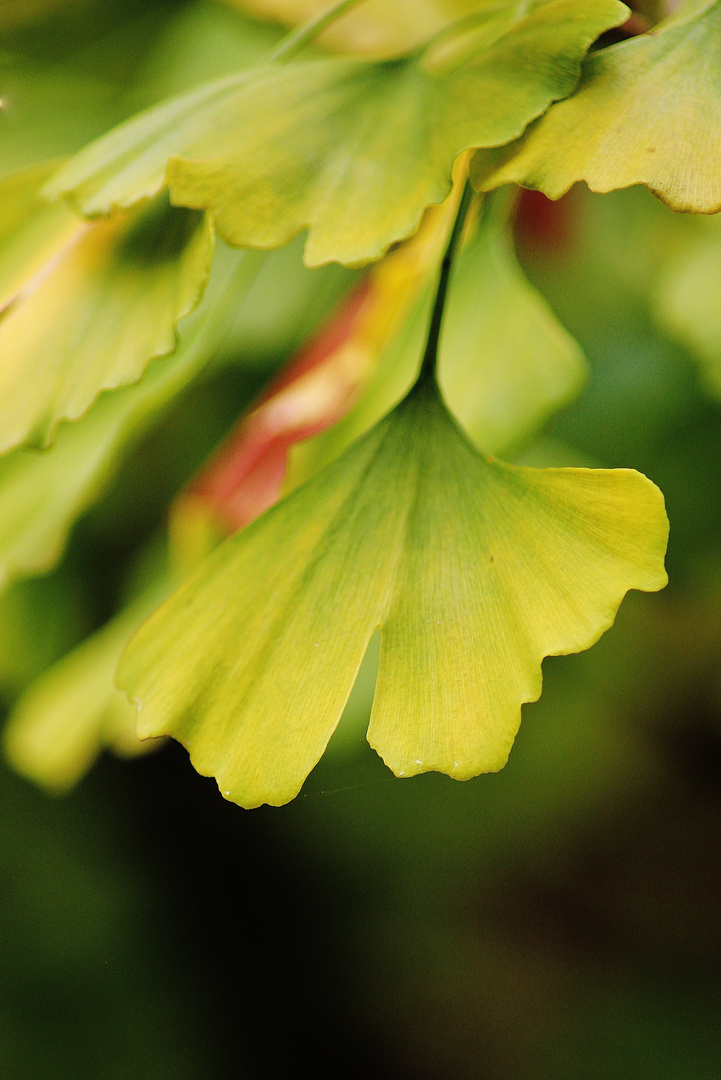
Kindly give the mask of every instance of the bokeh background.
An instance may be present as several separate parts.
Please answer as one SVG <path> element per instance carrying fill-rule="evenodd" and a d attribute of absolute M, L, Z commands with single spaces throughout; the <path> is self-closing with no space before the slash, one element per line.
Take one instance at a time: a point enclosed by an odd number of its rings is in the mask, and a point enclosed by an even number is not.
<path fill-rule="evenodd" d="M 358 1076 L 404 1080 L 710 1080 L 721 1074 L 721 239 L 717 221 L 676 216 L 641 189 L 600 197 L 577 189 L 557 205 L 530 194 L 521 200 L 516 227 L 519 253 L 527 273 L 583 347 L 592 368 L 587 390 L 519 454 L 519 461 L 638 467 L 662 487 L 670 516 L 669 587 L 661 595 L 629 595 L 612 630 L 588 653 L 544 662 L 544 697 L 524 709 L 521 730 L 505 770 L 461 784 L 436 775 L 396 781 L 363 740 L 375 676 L 370 656 L 330 749 L 292 805 L 246 812 L 222 800 L 213 781 L 198 777 L 176 744 L 131 764 L 106 755 L 70 795 L 52 798 L 0 764 L 0 1075 L 11 1080 L 207 1080 Z M 37 674 L 112 615 L 143 554 L 163 527 L 168 503 L 261 390 L 354 283 L 357 275 L 337 267 L 307 272 L 295 242 L 253 288 L 213 371 L 183 395 L 129 454 L 103 496 L 77 525 L 62 564 L 49 575 L 11 587 L 0 599 L 0 699 L 4 711 Z M 0 4 L 0 173 L 72 151 L 139 107 L 256 58 L 281 32 L 213 0 L 11 1 Z"/>

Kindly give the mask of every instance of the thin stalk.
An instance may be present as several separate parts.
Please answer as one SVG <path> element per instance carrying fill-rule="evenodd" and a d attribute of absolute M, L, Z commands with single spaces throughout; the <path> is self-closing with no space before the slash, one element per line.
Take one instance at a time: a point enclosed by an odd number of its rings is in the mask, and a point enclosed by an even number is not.
<path fill-rule="evenodd" d="M 285 62 L 293 57 L 304 48 L 329 25 L 363 0 L 341 0 L 328 9 L 284 37 L 266 58 L 266 62 Z"/>
<path fill-rule="evenodd" d="M 423 359 L 417 381 L 417 385 L 435 376 L 436 372 L 439 343 L 451 272 L 463 230 L 468 210 L 474 194 L 470 181 L 466 181 L 451 235 L 446 248 L 441 265 L 436 294 Z"/>

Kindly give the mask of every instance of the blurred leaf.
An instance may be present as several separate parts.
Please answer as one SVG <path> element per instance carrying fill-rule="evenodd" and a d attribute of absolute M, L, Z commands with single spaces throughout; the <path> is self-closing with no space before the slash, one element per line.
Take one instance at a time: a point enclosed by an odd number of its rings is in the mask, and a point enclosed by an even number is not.
<path fill-rule="evenodd" d="M 6 702 L 10 700 L 55 660 L 75 644 L 87 628 L 77 577 L 63 567 L 53 575 L 15 584 L 0 595 L 0 700 Z"/>
<path fill-rule="evenodd" d="M 429 291 L 465 181 L 464 169 L 459 168 L 452 196 L 440 208 L 429 208 L 419 232 L 380 261 L 271 384 L 257 405 L 243 417 L 193 483 L 193 491 L 211 502 L 218 520 L 232 531 L 247 524 L 278 499 L 282 484 L 287 492 L 314 473 L 397 402 L 399 374 L 405 381 L 398 396 L 403 396 L 414 379 L 425 326 L 416 321 L 419 295 Z M 493 452 L 508 450 L 529 434 L 581 387 L 586 367 L 579 349 L 524 277 L 515 260 L 507 222 L 512 200 L 489 197 L 483 207 L 483 221 L 457 263 L 443 338 L 441 382 L 452 409 L 480 446 Z M 378 364 L 389 353 L 398 359 L 399 371 L 390 371 L 387 361 L 371 392 L 345 421 Z M 270 256 L 264 269 L 274 269 L 277 256 Z M 404 329 L 410 319 L 414 331 L 407 340 Z M 286 476 L 289 451 L 293 457 L 290 475 Z M 572 459 L 545 464 L 577 464 Z M 395 349 L 399 337 L 408 347 Z"/>
<path fill-rule="evenodd" d="M 486 220 L 458 259 L 442 333 L 439 379 L 446 402 L 475 442 L 487 453 L 505 453 L 540 427 L 555 412 L 579 393 L 587 376 L 586 362 L 578 345 L 555 316 L 542 296 L 529 284 L 516 260 L 509 226 L 507 201 L 502 199 L 486 209 Z"/>
<path fill-rule="evenodd" d="M 37 191 L 39 169 L 32 169 L 20 176 L 13 175 L 0 184 L 0 206 L 9 192 L 10 229 L 3 229 L 0 252 L 3 258 L 4 314 L 0 322 L 0 348 L 4 361 L 0 377 L 0 452 L 27 442 L 48 445 L 60 420 L 79 418 L 102 390 L 138 381 L 150 359 L 172 352 L 176 346 L 175 323 L 198 303 L 208 279 L 213 246 L 212 225 L 205 214 L 170 207 L 164 195 L 141 209 L 92 224 L 75 218 L 62 206 L 47 208 L 43 202 L 27 205 L 24 220 L 19 210 L 24 179 L 30 192 Z"/>
<path fill-rule="evenodd" d="M 241 357 L 244 363 L 275 363 L 302 348 L 324 317 L 344 296 L 359 278 L 361 272 L 352 270 L 335 263 L 311 270 L 303 264 L 303 237 L 298 237 L 289 244 L 268 254 L 241 304 L 224 344 L 224 352 Z"/>
<path fill-rule="evenodd" d="M 509 3 L 486 17 L 485 34 L 467 56 L 454 54 L 455 39 L 440 38 L 411 59 L 381 63 L 349 59 L 331 59 L 260 67 L 204 86 L 152 109 L 113 131 L 72 159 L 47 188 L 52 195 L 69 195 L 86 215 L 103 214 L 159 192 L 167 177 L 173 203 L 213 210 L 221 236 L 236 246 L 279 247 L 307 226 L 306 263 L 312 267 L 334 259 L 353 266 L 379 258 L 391 244 L 415 232 L 425 208 L 446 198 L 454 159 L 468 147 L 499 145 L 518 136 L 529 121 L 574 88 L 586 50 L 599 33 L 623 20 L 628 9 L 614 0 L 556 0 L 516 20 L 517 5 Z"/>
<path fill-rule="evenodd" d="M 62 204 L 50 205 L 38 199 L 38 191 L 57 168 L 58 162 L 48 163 L 15 173 L 0 181 L 0 204 L 2 208 L 0 219 L 0 314 L 5 314 L 8 307 L 26 285 L 62 252 L 84 229 L 85 223 Z"/>
<path fill-rule="evenodd" d="M 246 452 L 263 451 L 232 497 L 240 508 L 257 508 L 262 489 L 263 509 L 276 500 L 282 484 L 286 491 L 298 486 L 341 452 L 353 438 L 370 427 L 406 394 L 414 379 L 426 327 L 416 320 L 420 297 L 425 301 L 442 256 L 466 180 L 467 163 L 461 158 L 454 170 L 454 190 L 440 207 L 429 207 L 416 235 L 396 248 L 376 264 L 335 313 L 269 389 L 267 397 L 246 419 L 243 443 L 237 448 Z M 398 392 L 395 365 L 387 363 L 389 353 L 403 362 L 403 384 Z M 413 325 L 412 348 L 398 350 L 397 342 L 406 340 L 406 327 Z M 238 524 L 252 520 L 254 513 Z M 370 400 L 366 389 L 371 381 Z M 377 369 L 383 364 L 382 377 Z"/>
<path fill-rule="evenodd" d="M 165 405 L 197 376 L 216 350 L 239 301 L 264 256 L 254 253 L 236 253 L 220 248 L 204 305 L 190 318 L 184 330 L 181 345 L 175 355 L 155 361 L 138 385 L 102 395 L 82 420 L 61 425 L 52 448 L 42 452 L 32 449 L 19 449 L 0 459 L 0 587 L 13 578 L 40 573 L 50 568 L 60 556 L 72 524 L 107 485 L 127 445 Z"/>
<path fill-rule="evenodd" d="M 3 737 L 5 752 L 12 766 L 23 775 L 51 791 L 63 792 L 73 787 L 95 761 L 103 748 L 109 748 L 121 756 L 136 756 L 154 749 L 158 743 L 139 741 L 135 733 L 135 711 L 124 694 L 114 688 L 114 673 L 123 650 L 135 630 L 164 598 L 171 586 L 166 572 L 157 576 L 135 600 L 124 608 L 108 623 L 41 675 L 19 700 L 12 713 Z"/>
<path fill-rule="evenodd" d="M 699 221 L 700 230 L 688 242 L 669 259 L 657 289 L 655 312 L 659 323 L 701 361 L 707 386 L 716 395 L 721 394 L 721 307 L 719 300 L 721 293 L 721 233 L 717 219 Z"/>
<path fill-rule="evenodd" d="M 541 190 L 551 198 L 559 198 L 576 182 L 584 179 L 593 191 L 603 192 L 643 183 L 674 210 L 713 213 L 721 209 L 721 99 L 718 82 L 721 71 L 721 3 L 696 0 L 659 25 L 653 31 L 591 54 L 585 63 L 580 88 L 573 97 L 557 105 L 512 147 L 478 154 L 472 166 L 473 182 L 484 191 L 510 181 Z"/>
<path fill-rule="evenodd" d="M 363 4 L 336 21 L 318 39 L 319 43 L 340 50 L 381 56 L 400 55 L 421 45 L 457 18 L 470 13 L 482 6 L 479 0 L 395 0 L 392 5 L 383 0 L 364 0 Z M 327 0 L 225 0 L 232 6 L 265 19 L 276 20 L 290 26 L 304 23 L 328 8 Z"/>
<path fill-rule="evenodd" d="M 458 257 L 451 284 L 440 342 L 439 381 L 450 409 L 477 445 L 487 452 L 506 454 L 538 429 L 551 413 L 572 399 L 586 379 L 586 364 L 578 345 L 564 329 L 539 293 L 529 284 L 515 258 L 508 223 L 510 200 L 496 197 L 484 207 L 467 244 Z M 377 343 L 380 356 L 357 405 L 332 428 L 292 448 L 286 489 L 292 489 L 339 455 L 351 442 L 370 428 L 408 392 L 416 376 L 426 334 L 431 285 L 443 241 L 444 221 L 427 219 L 417 237 L 385 258 L 375 269 L 377 305 L 387 304 L 397 317 Z M 349 343 L 356 349 L 367 341 Z"/>
<path fill-rule="evenodd" d="M 460 779 L 503 767 L 520 722 L 520 704 L 540 695 L 542 657 L 588 648 L 611 624 L 623 595 L 629 588 L 661 589 L 667 526 L 661 494 L 647 479 L 631 471 L 529 470 L 479 457 L 452 420 L 427 381 L 337 462 L 220 547 L 139 631 L 121 662 L 119 681 L 139 702 L 140 737 L 171 734 L 186 745 L 199 772 L 216 776 L 222 792 L 244 807 L 292 799 L 322 753 L 337 724 L 373 632 L 382 626 L 379 674 L 368 739 L 398 776 L 438 769 Z"/>

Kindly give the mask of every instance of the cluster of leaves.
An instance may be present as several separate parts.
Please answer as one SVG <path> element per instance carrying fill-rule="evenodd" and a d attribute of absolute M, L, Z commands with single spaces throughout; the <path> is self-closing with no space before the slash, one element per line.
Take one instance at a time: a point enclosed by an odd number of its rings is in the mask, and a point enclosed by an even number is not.
<path fill-rule="evenodd" d="M 69 786 L 105 744 L 134 753 L 136 712 L 112 679 L 136 702 L 140 737 L 176 736 L 188 747 L 197 770 L 216 776 L 224 794 L 245 806 L 285 802 L 297 793 L 338 723 L 371 639 L 380 630 L 380 660 L 368 739 L 398 776 L 438 769 L 460 779 L 503 767 L 518 727 L 521 705 L 539 697 L 543 657 L 586 649 L 608 628 L 626 591 L 661 589 L 668 526 L 659 489 L 634 470 L 508 466 L 488 454 L 512 455 L 583 383 L 585 363 L 578 347 L 520 271 L 510 237 L 516 197 L 497 188 L 512 182 L 558 197 L 579 179 L 600 192 L 643 182 L 675 209 L 711 213 L 720 209 L 715 40 L 721 3 L 692 0 L 647 33 L 607 45 L 602 36 L 625 24 L 631 12 L 617 0 L 447 0 L 413 22 L 402 5 L 336 5 L 329 43 L 344 54 L 313 52 L 312 39 L 332 20 L 322 15 L 273 46 L 275 32 L 213 4 L 195 4 L 181 15 L 232 42 L 211 73 L 198 26 L 190 26 L 191 56 L 172 68 L 173 34 L 166 32 L 155 68 L 132 78 L 127 110 L 151 98 L 157 102 L 77 151 L 74 137 L 47 156 L 47 134 L 26 129 L 0 185 L 0 581 L 5 586 L 53 568 L 76 522 L 100 496 L 130 446 L 182 392 L 236 355 L 264 277 L 276 285 L 274 333 L 292 304 L 283 267 L 324 301 L 309 319 L 306 302 L 297 303 L 286 350 L 289 355 L 348 284 L 355 283 L 333 318 L 266 392 L 213 462 L 171 505 L 167 541 L 113 619 L 29 687 L 13 712 L 5 743 L 16 766 L 53 788 Z M 721 348 L 695 285 L 717 236 L 706 233 L 684 249 L 665 284 L 664 318 L 702 355 L 713 383 Z M 294 19 L 314 13 L 300 3 L 234 5 Z M 157 76 L 158 68 L 178 72 L 172 97 Z M 373 265 L 361 278 L 327 268 L 335 262 L 352 269 Z M 304 267 L 295 238 L 305 231 Z"/>

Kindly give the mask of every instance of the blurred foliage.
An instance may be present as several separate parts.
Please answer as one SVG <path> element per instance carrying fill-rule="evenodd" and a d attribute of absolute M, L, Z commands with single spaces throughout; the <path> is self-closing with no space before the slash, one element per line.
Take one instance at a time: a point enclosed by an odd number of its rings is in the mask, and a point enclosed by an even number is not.
<path fill-rule="evenodd" d="M 523 195 L 515 224 L 523 271 L 589 359 L 586 391 L 518 449 L 521 462 L 637 467 L 662 487 L 672 524 L 666 593 L 628 597 L 613 628 L 589 654 L 544 661 L 544 698 L 525 708 L 515 750 L 504 772 L 458 784 L 435 774 L 397 782 L 364 742 L 378 656 L 373 642 L 339 728 L 296 803 L 247 813 L 222 801 L 213 782 L 195 776 L 177 745 L 129 765 L 108 757 L 63 801 L 53 799 L 0 769 L 0 1075 L 15 1079 L 136 1080 L 366 1076 L 404 1080 L 716 1080 L 721 1062 L 721 418 L 715 369 L 719 358 L 718 224 L 675 215 L 641 188 L 601 197 L 576 189 L 558 204 Z M 189 390 L 173 358 L 155 362 L 155 380 L 101 399 L 78 425 L 91 425 L 95 408 L 128 410 L 118 422 L 119 469 L 103 463 L 68 514 L 51 521 L 58 568 L 7 588 L 0 599 L 0 699 L 6 712 L 36 678 L 107 623 L 153 578 L 154 553 L 165 546 L 167 506 L 265 386 L 357 281 L 354 271 L 302 268 L 300 239 L 259 263 L 240 289 L 221 340 L 196 359 L 201 376 Z M 76 0 L 62 5 L 2 3 L 0 173 L 72 151 L 136 108 L 252 61 L 278 34 L 220 4 Z M 72 468 L 51 475 L 37 491 L 70 494 Z M 68 456 L 91 468 L 89 450 Z"/>
<path fill-rule="evenodd" d="M 602 32 L 623 22 L 628 9 L 616 0 L 555 0 L 521 13 L 513 0 L 502 0 L 501 11 L 480 9 L 478 34 L 469 36 L 461 25 L 404 58 L 382 62 L 325 57 L 259 64 L 222 80 L 207 82 L 136 116 L 87 147 L 60 168 L 44 189 L 53 197 L 64 196 L 86 216 L 106 214 L 157 194 L 167 185 L 173 204 L 212 212 L 219 234 L 231 245 L 277 249 L 306 228 L 305 264 L 316 267 L 333 260 L 356 267 L 379 259 L 394 244 L 416 233 L 425 209 L 447 197 L 455 158 L 470 147 L 495 147 L 514 139 L 552 102 L 573 92 L 588 48 Z"/>

